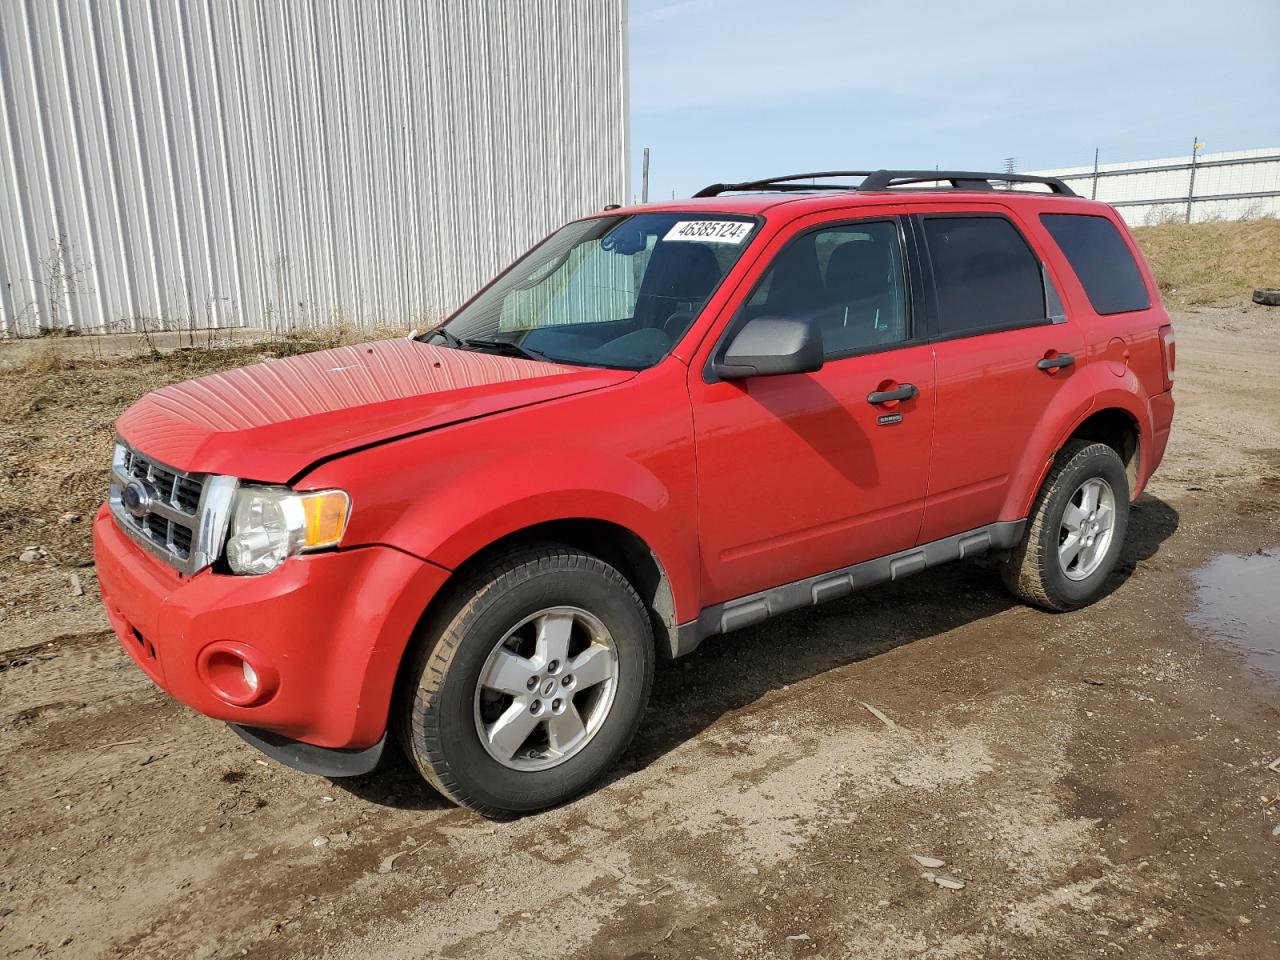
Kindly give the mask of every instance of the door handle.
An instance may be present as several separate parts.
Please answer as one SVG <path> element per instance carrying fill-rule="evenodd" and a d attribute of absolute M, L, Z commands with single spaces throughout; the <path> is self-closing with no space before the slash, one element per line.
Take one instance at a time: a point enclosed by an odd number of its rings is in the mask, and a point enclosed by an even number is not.
<path fill-rule="evenodd" d="M 914 384 L 904 383 L 895 389 L 882 391 L 874 391 L 867 396 L 867 402 L 873 405 L 878 405 L 896 401 L 909 400 L 918 394 L 918 389 Z"/>
<path fill-rule="evenodd" d="M 1064 353 L 1051 357 L 1046 357 L 1037 361 L 1036 365 L 1038 369 L 1046 371 L 1070 366 L 1074 364 L 1075 360 L 1074 355 Z"/>

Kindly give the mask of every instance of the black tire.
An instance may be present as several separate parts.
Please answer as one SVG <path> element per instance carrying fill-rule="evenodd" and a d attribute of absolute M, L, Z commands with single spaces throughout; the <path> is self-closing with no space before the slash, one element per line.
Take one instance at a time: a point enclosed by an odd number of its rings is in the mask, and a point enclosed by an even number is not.
<path fill-rule="evenodd" d="M 1130 506 L 1128 481 L 1124 464 L 1115 450 L 1104 444 L 1082 440 L 1068 442 L 1058 454 L 1037 496 L 1022 539 L 1005 560 L 1001 572 L 1005 584 L 1011 592 L 1026 602 L 1050 611 L 1068 611 L 1090 604 L 1101 596 L 1107 579 L 1114 570 L 1124 543 Z M 1113 491 L 1115 516 L 1110 541 L 1096 569 L 1081 579 L 1072 579 L 1064 569 L 1059 554 L 1064 514 L 1073 497 L 1085 482 L 1093 478 L 1103 479 Z"/>
<path fill-rule="evenodd" d="M 1260 288 L 1254 290 L 1252 300 L 1256 303 L 1269 306 L 1280 306 L 1280 288 Z"/>
<path fill-rule="evenodd" d="M 648 615 L 634 589 L 618 571 L 600 559 L 562 544 L 522 544 L 495 556 L 462 584 L 421 628 L 396 711 L 397 732 L 404 751 L 423 777 L 444 796 L 489 818 L 505 819 L 564 803 L 592 787 L 617 761 L 633 738 L 649 698 L 654 669 L 654 642 Z M 549 607 L 572 606 L 588 612 L 607 628 L 617 652 L 615 694 L 601 724 L 579 752 L 544 770 L 512 770 L 489 753 L 476 726 L 476 690 L 487 660 L 504 636 L 521 621 Z"/>

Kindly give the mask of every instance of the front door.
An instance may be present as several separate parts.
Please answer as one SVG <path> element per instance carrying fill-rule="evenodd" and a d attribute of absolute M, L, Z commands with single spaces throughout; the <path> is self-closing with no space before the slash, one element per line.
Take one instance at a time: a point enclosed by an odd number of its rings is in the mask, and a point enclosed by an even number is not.
<path fill-rule="evenodd" d="M 901 222 L 892 214 L 851 221 L 811 217 L 774 242 L 773 251 L 746 286 L 749 292 L 714 350 L 721 351 L 735 330 L 749 318 L 811 316 L 824 335 L 825 365 L 816 372 L 720 382 L 708 366 L 692 368 L 690 384 L 695 426 L 704 604 L 717 603 L 900 550 L 915 544 L 923 515 L 935 402 L 932 348 L 913 321 Z"/>

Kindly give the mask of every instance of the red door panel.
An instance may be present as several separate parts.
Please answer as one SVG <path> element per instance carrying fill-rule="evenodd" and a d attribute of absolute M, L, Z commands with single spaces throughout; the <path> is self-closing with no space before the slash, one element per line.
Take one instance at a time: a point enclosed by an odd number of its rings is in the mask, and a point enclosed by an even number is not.
<path fill-rule="evenodd" d="M 935 402 L 932 346 L 926 344 L 832 361 L 815 373 L 706 384 L 696 373 L 692 382 L 705 604 L 716 603 L 906 548 L 915 544 L 923 512 Z M 868 402 L 868 393 L 913 383 L 919 391 L 914 398 L 879 407 Z"/>
<path fill-rule="evenodd" d="M 1085 363 L 1084 339 L 1076 323 L 1059 323 L 986 334 L 936 343 L 937 395 L 936 425 L 927 503 L 921 535 L 922 541 L 931 541 L 1003 519 L 999 515 L 1009 490 L 1011 476 L 1056 392 Z M 1076 358 L 1076 365 L 1043 370 L 1036 366 L 1040 360 L 1068 353 Z"/>

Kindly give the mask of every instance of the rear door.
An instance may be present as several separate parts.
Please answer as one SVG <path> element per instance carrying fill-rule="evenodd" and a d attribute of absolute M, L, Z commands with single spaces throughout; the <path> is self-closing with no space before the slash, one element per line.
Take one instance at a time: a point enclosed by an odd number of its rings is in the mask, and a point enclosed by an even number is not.
<path fill-rule="evenodd" d="M 996 205 L 973 204 L 912 217 L 933 295 L 929 302 L 936 357 L 937 403 L 935 432 L 921 542 L 927 542 L 1010 517 L 1002 516 L 1015 471 L 1025 448 L 1055 396 L 1085 360 L 1083 338 L 1077 325 L 1066 321 L 1060 299 L 1040 257 L 1007 210 Z"/>
<path fill-rule="evenodd" d="M 824 368 L 812 373 L 719 381 L 703 353 L 689 374 L 694 417 L 705 604 L 717 603 L 913 546 L 922 518 L 934 410 L 932 349 L 925 328 L 914 318 L 903 221 L 894 209 L 851 220 L 847 210 L 803 220 L 773 243 L 745 285 L 746 292 L 709 356 L 714 356 L 750 316 L 811 316 L 821 326 L 825 352 Z M 906 399 L 878 399 L 872 395 L 910 386 Z"/>

